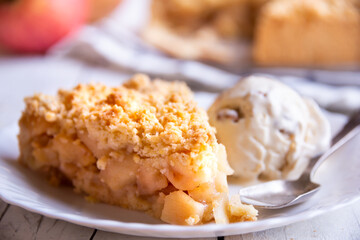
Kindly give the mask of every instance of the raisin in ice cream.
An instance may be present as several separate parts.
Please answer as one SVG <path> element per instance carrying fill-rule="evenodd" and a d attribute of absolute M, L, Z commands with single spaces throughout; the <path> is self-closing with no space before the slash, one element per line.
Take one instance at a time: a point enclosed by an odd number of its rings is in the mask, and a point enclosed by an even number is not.
<path fill-rule="evenodd" d="M 216 128 L 218 140 L 226 146 L 229 163 L 235 171 L 234 175 L 245 182 L 253 182 L 259 180 L 286 179 L 295 179 L 304 171 L 310 158 L 322 152 L 330 145 L 330 125 L 315 102 L 310 99 L 303 98 L 289 87 L 273 79 L 257 76 L 252 76 L 243 79 L 232 88 L 222 93 L 208 111 L 211 124 Z"/>

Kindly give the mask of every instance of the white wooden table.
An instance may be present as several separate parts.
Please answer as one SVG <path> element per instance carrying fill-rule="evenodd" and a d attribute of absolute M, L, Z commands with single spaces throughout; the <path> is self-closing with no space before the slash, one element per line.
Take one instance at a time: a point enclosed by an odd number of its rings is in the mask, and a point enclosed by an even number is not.
<path fill-rule="evenodd" d="M 134 239 L 156 239 L 154 238 L 148 238 L 112 233 L 75 225 L 64 221 L 52 219 L 27 211 L 18 207 L 9 205 L 1 201 L 0 204 L 0 239 L 21 240 L 31 239 L 46 240 L 87 240 Z M 226 240 L 250 240 L 281 239 L 285 240 L 308 239 L 322 239 L 327 240 L 331 239 L 342 240 L 360 240 L 360 200 L 356 203 L 338 210 L 322 215 L 310 220 L 297 223 L 282 227 L 254 233 L 225 237 Z M 212 240 L 217 238 L 206 238 Z M 219 240 L 223 237 L 218 237 Z"/>
<path fill-rule="evenodd" d="M 126 76 L 120 76 L 113 72 L 102 69 L 86 66 L 78 63 L 60 60 L 37 58 L 12 58 L 14 59 L 4 58 L 0 60 L 0 77 L 1 83 L 6 86 L 0 89 L 0 111 L 2 114 L 0 118 L 0 129 L 17 121 L 23 107 L 23 100 L 12 97 L 14 91 L 20 91 L 24 96 L 33 94 L 36 90 L 31 87 L 33 81 L 41 82 L 46 92 L 53 92 L 60 86 L 64 88 L 72 86 L 79 82 L 91 80 L 113 83 Z M 18 207 L 9 205 L 0 200 L 0 240 L 10 240 L 14 239 L 25 240 L 30 239 L 49 240 L 56 239 L 71 240 L 94 239 L 92 240 L 109 239 L 146 239 L 140 237 L 111 233 L 76 225 L 66 222 L 60 220 L 52 219 L 27 211 Z M 360 201 L 359 201 L 345 207 L 332 212 L 327 213 L 310 220 L 293 224 L 287 226 L 254 233 L 227 237 L 218 237 L 218 239 L 250 239 L 342 239 L 347 239 L 360 240 Z M 24 77 L 29 81 L 24 85 Z"/>

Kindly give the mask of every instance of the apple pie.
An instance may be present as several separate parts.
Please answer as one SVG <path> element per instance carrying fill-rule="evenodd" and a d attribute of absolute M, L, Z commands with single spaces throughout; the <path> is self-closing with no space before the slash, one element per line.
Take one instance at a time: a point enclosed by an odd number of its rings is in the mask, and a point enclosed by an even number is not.
<path fill-rule="evenodd" d="M 215 137 L 215 130 L 209 124 L 206 112 L 197 106 L 190 90 L 184 83 L 158 80 L 151 81 L 146 75 L 136 75 L 119 87 L 108 87 L 101 84 L 78 85 L 71 90 L 59 90 L 56 96 L 51 96 L 40 94 L 25 99 L 26 107 L 19 122 L 20 127 L 19 140 L 20 154 L 19 161 L 31 169 L 43 173 L 54 184 L 71 183 L 76 191 L 85 194 L 89 200 L 117 205 L 131 209 L 145 211 L 167 223 L 185 225 L 193 225 L 209 222 L 224 223 L 240 221 L 255 221 L 258 213 L 253 206 L 241 204 L 238 196 L 228 198 L 227 176 L 233 172 L 228 164 L 224 146 L 218 143 Z"/>
<path fill-rule="evenodd" d="M 360 0 L 198 0 L 194 1 L 176 0 L 153 0 L 150 20 L 144 32 L 144 38 L 151 44 L 171 55 L 179 58 L 211 61 L 227 65 L 248 62 L 252 58 L 258 65 L 309 66 L 328 66 L 341 65 L 358 66 L 360 62 Z M 248 54 L 247 49 L 251 49 Z"/>
<path fill-rule="evenodd" d="M 346 65 L 360 64 L 360 1 L 358 0 L 293 0 L 274 0 L 269 4 L 264 6 L 259 17 L 257 27 L 255 31 L 254 58 L 256 62 L 262 65 L 286 65 L 298 66 L 312 65 L 317 66 Z"/>

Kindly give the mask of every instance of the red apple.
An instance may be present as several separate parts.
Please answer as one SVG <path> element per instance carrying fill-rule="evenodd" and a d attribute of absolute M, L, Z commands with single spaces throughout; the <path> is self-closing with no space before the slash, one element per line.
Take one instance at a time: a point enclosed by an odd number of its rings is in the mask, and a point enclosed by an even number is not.
<path fill-rule="evenodd" d="M 38 53 L 44 52 L 51 46 L 66 35 L 78 29 L 86 20 L 88 9 L 88 0 L 0 0 L 0 45 L 17 52 Z"/>

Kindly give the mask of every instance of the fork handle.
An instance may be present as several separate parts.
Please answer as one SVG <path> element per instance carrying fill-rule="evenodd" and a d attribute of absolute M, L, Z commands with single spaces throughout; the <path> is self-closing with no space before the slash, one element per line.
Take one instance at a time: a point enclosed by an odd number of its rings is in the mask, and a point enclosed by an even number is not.
<path fill-rule="evenodd" d="M 312 179 L 317 170 L 323 162 L 347 142 L 354 137 L 359 133 L 360 133 L 360 110 L 359 110 L 351 116 L 349 120 L 335 137 L 333 137 L 330 148 L 326 151 L 320 156 L 315 157 L 311 159 L 306 169 L 300 178 L 309 177 Z"/>

